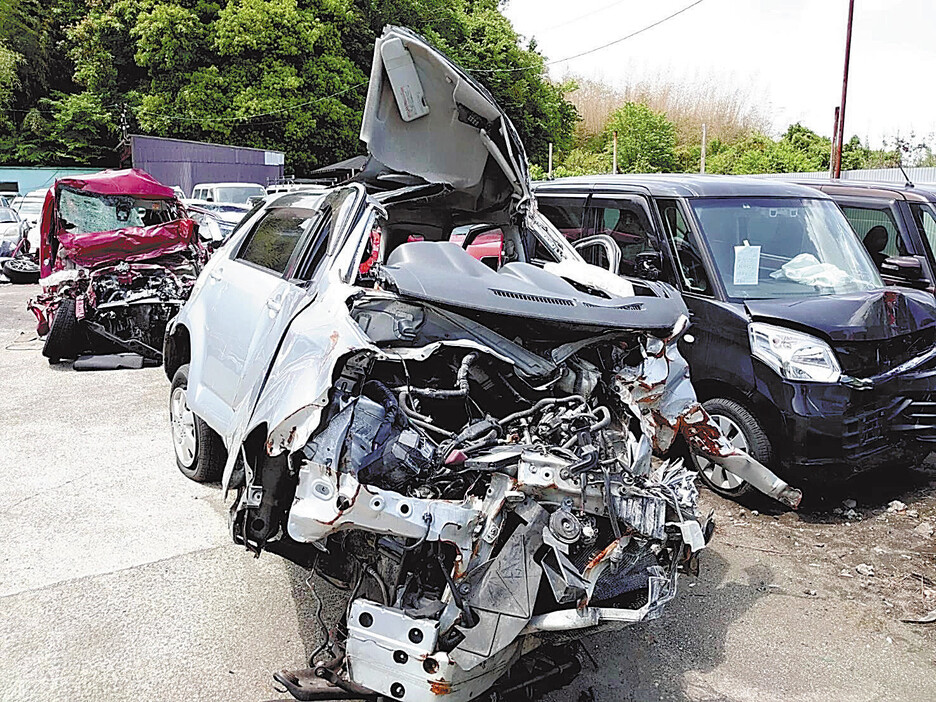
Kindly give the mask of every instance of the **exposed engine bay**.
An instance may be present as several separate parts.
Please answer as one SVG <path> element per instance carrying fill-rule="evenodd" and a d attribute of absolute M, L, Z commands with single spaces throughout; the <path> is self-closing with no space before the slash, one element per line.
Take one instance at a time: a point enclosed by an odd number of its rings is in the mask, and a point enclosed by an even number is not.
<path fill-rule="evenodd" d="M 239 490 L 231 511 L 233 538 L 258 554 L 265 548 L 302 564 L 349 594 L 343 619 L 312 658 L 314 668 L 276 676 L 298 699 L 327 699 L 326 690 L 410 700 L 433 699 L 442 691 L 453 700 L 471 700 L 492 686 L 522 656 L 538 647 L 655 618 L 675 595 L 679 573 L 698 573 L 698 557 L 715 525 L 698 514 L 695 474 L 682 460 L 654 457 L 681 437 L 694 441 L 724 441 L 701 430 L 710 421 L 695 399 L 676 341 L 686 324 L 681 316 L 668 331 L 598 329 L 502 314 L 469 315 L 471 311 L 399 297 L 408 256 L 400 255 L 380 272 L 384 290 L 360 291 L 348 301 L 351 317 L 377 348 L 349 354 L 337 368 L 321 424 L 301 450 L 271 456 L 267 450 L 244 452 L 232 484 Z M 411 244 L 423 253 L 445 244 Z"/>
<path fill-rule="evenodd" d="M 69 342 L 73 352 L 105 352 L 109 350 L 130 351 L 158 362 L 161 358 L 162 341 L 168 321 L 176 315 L 193 287 L 199 271 L 196 258 L 177 252 L 142 262 L 121 262 L 92 269 L 65 269 L 43 279 L 45 291 L 29 305 L 37 317 L 41 332 L 48 333 L 65 301 L 74 299 L 74 305 L 65 306 L 64 314 L 72 315 L 85 333 L 73 335 Z"/>

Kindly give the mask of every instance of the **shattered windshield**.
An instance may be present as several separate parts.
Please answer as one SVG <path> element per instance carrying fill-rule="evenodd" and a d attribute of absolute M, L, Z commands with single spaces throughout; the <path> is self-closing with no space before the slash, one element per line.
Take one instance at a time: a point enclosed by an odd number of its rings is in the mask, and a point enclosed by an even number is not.
<path fill-rule="evenodd" d="M 730 298 L 759 299 L 840 294 L 881 288 L 883 284 L 869 256 L 834 203 L 822 199 L 800 198 L 698 198 L 689 200 L 715 261 L 717 271 Z"/>
<path fill-rule="evenodd" d="M 75 191 L 64 187 L 58 196 L 58 215 L 62 228 L 74 234 L 110 231 L 130 227 L 147 227 L 165 223 L 179 218 L 176 201 L 164 199 L 144 199 L 126 195 L 105 195 Z"/>

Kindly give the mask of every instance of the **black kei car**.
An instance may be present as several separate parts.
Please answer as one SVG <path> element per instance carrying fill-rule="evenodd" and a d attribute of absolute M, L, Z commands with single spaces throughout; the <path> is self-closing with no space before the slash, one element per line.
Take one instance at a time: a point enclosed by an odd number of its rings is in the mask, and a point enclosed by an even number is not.
<path fill-rule="evenodd" d="M 622 175 L 572 178 L 539 183 L 534 190 L 540 210 L 574 245 L 587 260 L 626 275 L 665 280 L 679 288 L 690 311 L 692 326 L 679 345 L 690 364 L 693 384 L 704 406 L 735 444 L 788 479 L 837 479 L 880 466 L 923 459 L 936 441 L 936 317 L 933 296 L 924 291 L 885 286 L 871 258 L 829 196 L 806 186 L 743 177 L 680 175 Z M 750 485 L 703 459 L 697 459 L 702 477 L 716 491 L 736 498 L 748 492 Z"/>
<path fill-rule="evenodd" d="M 851 225 L 868 250 L 885 283 L 914 287 L 936 293 L 936 197 L 936 186 L 890 183 L 859 182 L 838 180 L 801 181 L 827 194 L 839 205 Z"/>

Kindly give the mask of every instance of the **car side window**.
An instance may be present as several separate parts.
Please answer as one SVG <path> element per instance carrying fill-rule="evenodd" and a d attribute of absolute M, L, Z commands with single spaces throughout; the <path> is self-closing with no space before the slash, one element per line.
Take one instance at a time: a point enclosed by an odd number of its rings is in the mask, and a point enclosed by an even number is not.
<path fill-rule="evenodd" d="M 895 220 L 889 206 L 871 207 L 862 207 L 842 205 L 841 208 L 847 219 L 879 269 L 887 257 L 906 254 L 906 248 L 903 243 Z"/>
<path fill-rule="evenodd" d="M 923 204 L 913 203 L 910 208 L 919 229 L 923 234 L 927 245 L 931 253 L 936 252 L 936 211 L 931 204 L 921 205 Z"/>
<path fill-rule="evenodd" d="M 621 257 L 619 273 L 623 275 L 637 275 L 636 261 L 639 254 L 656 250 L 652 243 L 651 234 L 653 228 L 647 212 L 638 199 L 625 195 L 611 199 L 593 198 L 588 208 L 587 222 L 584 232 L 586 236 L 602 235 L 611 237 L 620 249 Z"/>
<path fill-rule="evenodd" d="M 314 210 L 293 208 L 272 209 L 260 220 L 241 247 L 236 258 L 280 274 L 285 272 L 292 256 L 303 234 L 318 215 Z"/>
<path fill-rule="evenodd" d="M 573 242 L 583 235 L 583 222 L 585 197 L 578 198 L 574 197 L 562 197 L 540 196 L 537 201 L 538 210 L 568 239 Z"/>
<path fill-rule="evenodd" d="M 712 288 L 700 250 L 695 241 L 682 208 L 676 199 L 658 199 L 657 203 L 667 238 L 672 248 L 679 273 L 679 281 L 683 289 L 689 292 L 707 295 L 712 295 Z"/>
<path fill-rule="evenodd" d="M 307 245 L 303 245 L 299 251 L 297 259 L 289 268 L 289 278 L 296 280 L 309 281 L 325 257 L 335 251 L 342 236 L 348 233 L 347 221 L 357 200 L 356 190 L 348 188 L 329 193 L 319 205 L 321 221 L 311 229 L 311 236 Z"/>

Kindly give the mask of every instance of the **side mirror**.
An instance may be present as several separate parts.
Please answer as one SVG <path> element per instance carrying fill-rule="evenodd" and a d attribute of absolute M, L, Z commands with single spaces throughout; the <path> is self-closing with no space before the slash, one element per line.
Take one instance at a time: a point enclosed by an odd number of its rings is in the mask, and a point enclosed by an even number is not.
<path fill-rule="evenodd" d="M 886 258 L 881 267 L 882 277 L 887 284 L 894 285 L 901 285 L 918 289 L 925 289 L 930 285 L 930 281 L 925 278 L 922 262 L 915 256 L 895 256 Z"/>
<path fill-rule="evenodd" d="M 637 277 L 649 280 L 658 280 L 662 274 L 663 268 L 663 257 L 661 252 L 655 251 L 645 251 L 637 254 L 635 258 L 635 273 Z"/>
<path fill-rule="evenodd" d="M 613 273 L 618 274 L 620 270 L 621 252 L 616 242 L 611 236 L 604 234 L 599 234 L 583 238 L 575 242 L 573 246 L 587 263 L 604 268 Z"/>

